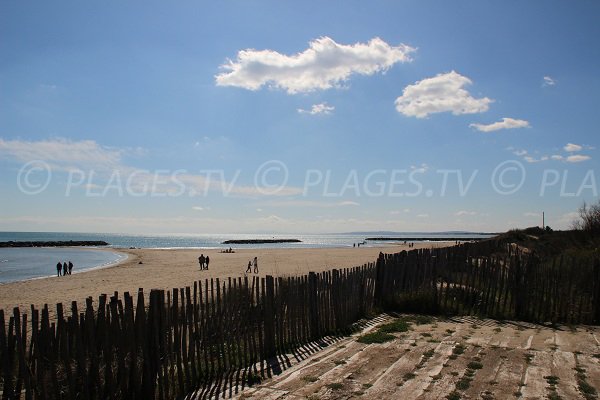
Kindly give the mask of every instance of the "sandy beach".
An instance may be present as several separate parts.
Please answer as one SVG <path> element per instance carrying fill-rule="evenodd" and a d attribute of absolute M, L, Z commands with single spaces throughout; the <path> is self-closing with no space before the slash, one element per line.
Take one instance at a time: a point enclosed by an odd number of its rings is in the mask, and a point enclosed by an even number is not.
<path fill-rule="evenodd" d="M 68 309 L 72 300 L 82 304 L 89 295 L 97 302 L 98 296 L 102 294 L 123 293 L 127 291 L 134 295 L 142 287 L 148 294 L 151 289 L 171 289 L 193 285 L 194 281 L 209 278 L 223 278 L 244 276 L 248 261 L 257 256 L 259 266 L 259 276 L 271 275 L 278 276 L 298 275 L 332 269 L 358 266 L 375 261 L 380 252 L 392 253 L 408 249 L 408 245 L 399 244 L 380 247 L 291 249 L 242 249 L 230 254 L 222 253 L 218 250 L 180 249 L 115 249 L 128 255 L 127 260 L 110 267 L 79 273 L 64 277 L 51 277 L 0 285 L 0 307 L 7 312 L 18 306 L 24 312 L 28 312 L 30 305 L 41 307 L 47 303 L 52 311 L 57 303 L 62 302 Z M 198 264 L 200 253 L 210 257 L 209 271 L 200 271 Z M 416 243 L 414 248 L 439 247 L 454 244 L 449 242 Z"/>

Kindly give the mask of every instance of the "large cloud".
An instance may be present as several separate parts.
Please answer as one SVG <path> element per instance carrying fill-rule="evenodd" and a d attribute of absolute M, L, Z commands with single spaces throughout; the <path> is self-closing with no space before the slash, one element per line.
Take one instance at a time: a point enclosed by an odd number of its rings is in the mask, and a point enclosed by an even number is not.
<path fill-rule="evenodd" d="M 339 44 L 329 37 L 323 37 L 310 42 L 308 50 L 290 56 L 271 50 L 260 50 L 248 49 L 239 51 L 235 61 L 230 60 L 220 67 L 225 71 L 215 76 L 218 86 L 233 86 L 255 91 L 266 85 L 283 89 L 292 94 L 338 87 L 353 74 L 369 75 L 386 70 L 398 62 L 411 62 L 410 53 L 416 50 L 406 45 L 391 46 L 378 37 L 372 39 L 367 43 L 358 43 L 351 45 Z"/>
<path fill-rule="evenodd" d="M 419 118 L 423 118 L 433 113 L 447 112 L 451 112 L 455 115 L 479 113 L 487 111 L 492 100 L 486 97 L 477 99 L 462 87 L 472 84 L 470 79 L 452 70 L 451 72 L 443 74 L 439 74 L 434 77 L 421 80 L 404 88 L 402 96 L 398 97 L 395 102 L 397 111 L 407 116 L 413 116 Z"/>
<path fill-rule="evenodd" d="M 475 123 L 470 124 L 469 126 L 483 132 L 490 132 L 499 130 L 504 129 L 512 129 L 529 127 L 529 121 L 510 118 L 502 118 L 502 121 L 496 122 L 488 125 Z"/>

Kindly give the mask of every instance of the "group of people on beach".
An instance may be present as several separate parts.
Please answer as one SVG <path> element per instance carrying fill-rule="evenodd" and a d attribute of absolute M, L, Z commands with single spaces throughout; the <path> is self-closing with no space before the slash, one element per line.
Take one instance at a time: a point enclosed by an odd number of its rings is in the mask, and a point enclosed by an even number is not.
<path fill-rule="evenodd" d="M 208 255 L 206 256 L 205 257 L 202 253 L 201 255 L 198 259 L 200 268 L 202 270 L 207 270 L 209 269 L 209 265 L 210 259 Z"/>
<path fill-rule="evenodd" d="M 70 260 L 67 264 L 67 262 L 60 263 L 62 262 L 58 262 L 56 266 L 57 274 L 57 276 L 63 276 L 70 275 L 72 274 L 73 264 Z"/>

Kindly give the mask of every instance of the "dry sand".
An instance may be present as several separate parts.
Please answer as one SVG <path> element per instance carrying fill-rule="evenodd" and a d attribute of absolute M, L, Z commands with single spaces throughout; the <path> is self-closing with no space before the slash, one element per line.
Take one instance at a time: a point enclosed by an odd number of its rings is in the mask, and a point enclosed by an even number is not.
<path fill-rule="evenodd" d="M 96 301 L 101 294 L 111 294 L 116 291 L 121 294 L 128 291 L 132 294 L 137 293 L 138 288 L 143 288 L 147 293 L 152 289 L 171 289 L 193 285 L 194 281 L 209 278 L 223 278 L 244 276 L 248 261 L 257 255 L 260 275 L 288 276 L 339 268 L 352 267 L 375 261 L 379 252 L 396 252 L 409 248 L 401 244 L 381 247 L 294 249 L 243 249 L 231 254 L 222 253 L 218 250 L 176 249 L 117 249 L 121 252 L 127 253 L 128 259 L 115 266 L 78 273 L 64 277 L 54 277 L 4 284 L 0 285 L 0 308 L 12 313 L 12 308 L 18 306 L 23 311 L 27 312 L 32 304 L 39 308 L 47 303 L 52 311 L 56 303 L 61 302 L 68 308 L 73 299 L 82 305 L 89 295 Z M 210 257 L 209 271 L 199 271 L 198 258 L 201 253 Z M 449 242 L 416 243 L 414 248 L 448 246 Z"/>

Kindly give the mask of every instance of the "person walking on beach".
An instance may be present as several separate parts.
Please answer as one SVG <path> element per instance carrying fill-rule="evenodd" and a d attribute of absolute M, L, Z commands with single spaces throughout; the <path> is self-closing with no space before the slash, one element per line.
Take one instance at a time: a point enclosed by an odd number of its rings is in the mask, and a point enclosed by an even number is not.
<path fill-rule="evenodd" d="M 61 276 L 62 265 L 61 262 L 58 262 L 56 266 L 57 274 L 57 276 Z"/>
<path fill-rule="evenodd" d="M 209 262 L 210 260 L 208 254 L 205 259 L 205 269 L 208 270 L 209 268 Z"/>
<path fill-rule="evenodd" d="M 72 274 L 73 264 L 71 261 L 69 261 L 68 266 L 68 274 L 70 275 Z"/>
<path fill-rule="evenodd" d="M 203 254 L 201 254 L 201 255 L 198 260 L 199 260 L 199 263 L 200 269 L 204 269 L 205 258 Z"/>
<path fill-rule="evenodd" d="M 63 276 L 66 276 L 68 272 L 68 266 L 66 262 L 63 262 Z"/>
<path fill-rule="evenodd" d="M 254 269 L 254 273 L 258 273 L 258 266 L 257 257 L 254 257 L 253 261 Z"/>
<path fill-rule="evenodd" d="M 248 264 L 246 272 L 248 275 L 248 273 L 252 273 L 252 261 L 249 261 Z"/>

